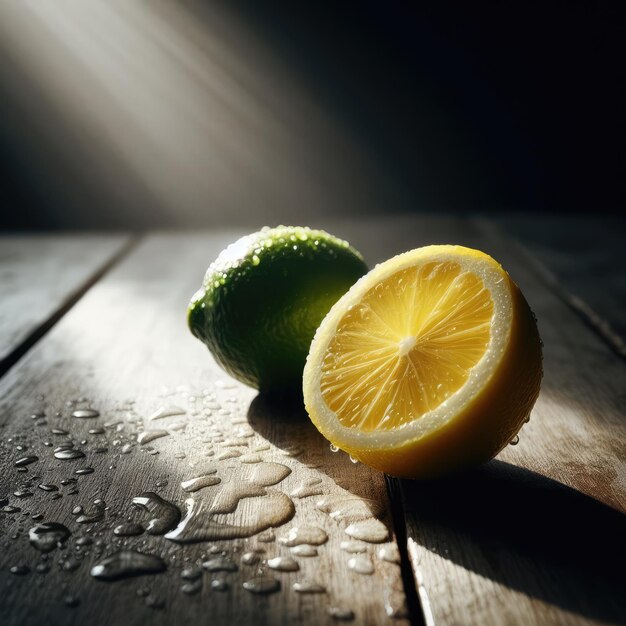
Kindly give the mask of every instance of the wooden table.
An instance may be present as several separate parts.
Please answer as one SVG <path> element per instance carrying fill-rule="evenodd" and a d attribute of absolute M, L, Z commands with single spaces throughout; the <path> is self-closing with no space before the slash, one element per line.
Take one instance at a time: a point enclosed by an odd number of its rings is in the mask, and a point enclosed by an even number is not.
<path fill-rule="evenodd" d="M 481 248 L 498 258 L 521 286 L 537 315 L 545 347 L 545 375 L 541 396 L 518 442 L 486 466 L 456 478 L 426 484 L 390 479 L 331 450 L 297 406 L 275 405 L 227 377 L 186 329 L 185 308 L 209 263 L 240 231 L 134 236 L 4 236 L 0 241 L 0 429 L 0 531 L 0 623 L 4 625 L 65 624 L 334 624 L 351 617 L 354 624 L 626 624 L 624 525 L 626 502 L 626 368 L 620 346 L 620 312 L 602 316 L 608 301 L 595 279 L 577 282 L 563 259 L 581 264 L 576 249 L 551 251 L 562 260 L 550 270 L 541 265 L 549 245 L 526 237 L 528 248 L 521 247 L 499 225 L 476 219 L 402 217 L 316 224 L 350 240 L 372 265 L 396 253 L 429 243 L 458 243 Z M 146 531 L 134 536 L 117 536 L 113 529 L 133 522 L 145 529 L 154 515 L 132 503 L 133 498 L 150 491 L 183 510 L 191 496 L 196 507 L 215 497 L 226 499 L 244 483 L 258 490 L 214 519 L 242 526 L 267 522 L 284 493 L 295 503 L 288 522 L 259 534 L 182 544 Z M 158 555 L 167 566 L 165 572 L 108 582 L 90 577 L 91 567 L 122 548 Z M 72 532 L 68 540 L 46 554 L 29 545 L 29 528 L 44 522 L 61 522 Z M 328 538 L 311 557 L 295 553 L 285 543 L 296 526 L 320 528 Z M 377 544 L 350 539 L 346 527 L 362 519 L 380 519 L 388 537 Z M 242 585 L 258 577 L 279 581 L 279 592 L 254 595 Z M 219 477 L 220 482 L 190 494 L 180 483 L 199 476 Z M 70 441 L 85 457 L 66 460 L 55 458 L 54 451 Z M 298 571 L 277 571 L 268 566 L 276 556 L 293 557 Z M 79 409 L 96 409 L 97 418 L 71 417 Z M 39 459 L 21 469 L 14 462 L 31 454 Z M 612 294 L 613 302 L 623 302 L 624 294 Z M 158 412 L 175 414 L 151 420 Z"/>

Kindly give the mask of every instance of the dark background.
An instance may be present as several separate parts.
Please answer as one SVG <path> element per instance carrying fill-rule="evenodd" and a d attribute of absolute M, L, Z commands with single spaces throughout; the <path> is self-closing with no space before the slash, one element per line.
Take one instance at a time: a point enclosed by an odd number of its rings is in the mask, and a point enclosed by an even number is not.
<path fill-rule="evenodd" d="M 260 176 L 248 195 L 250 159 L 221 195 L 212 197 L 210 182 L 188 195 L 174 195 L 166 205 L 157 191 L 135 181 L 132 169 L 116 165 L 116 152 L 108 153 L 87 128 L 75 134 L 71 115 L 65 120 L 33 78 L 23 72 L 17 55 L 0 35 L 0 221 L 2 229 L 140 228 L 279 221 L 306 222 L 319 215 L 409 211 L 502 214 L 507 212 L 617 214 L 625 205 L 625 115 L 626 2 L 413 3 L 415 2 L 228 2 L 229 19 L 240 25 L 291 77 L 272 81 L 265 57 L 242 53 L 244 70 L 267 84 L 267 96 L 283 102 L 282 91 L 295 90 L 333 127 L 321 145 L 315 144 L 316 129 L 307 134 L 308 114 L 291 104 L 284 112 L 269 104 L 279 118 L 295 117 L 289 128 L 299 152 L 317 156 L 313 166 L 303 157 L 276 179 Z M 223 11 L 227 5 L 196 1 L 181 3 L 198 28 L 212 29 L 214 6 Z M 334 132 L 349 138 L 348 157 L 334 157 Z M 230 50 L 238 50 L 238 39 L 228 30 L 221 33 Z M 201 153 L 194 161 L 210 180 L 212 165 L 203 166 Z M 311 182 L 311 188 L 299 195 L 299 176 Z M 365 164 L 350 166 L 352 153 L 363 155 Z M 228 168 L 237 170 L 237 160 L 229 161 Z M 236 129 L 245 140 L 246 129 Z"/>

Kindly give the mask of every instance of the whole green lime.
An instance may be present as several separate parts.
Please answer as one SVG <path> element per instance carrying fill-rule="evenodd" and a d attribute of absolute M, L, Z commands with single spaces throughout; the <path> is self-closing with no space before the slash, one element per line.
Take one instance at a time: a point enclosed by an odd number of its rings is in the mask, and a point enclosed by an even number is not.
<path fill-rule="evenodd" d="M 368 269 L 360 253 L 346 242 L 323 231 L 300 227 L 279 226 L 275 228 L 268 228 L 244 237 L 227 247 L 208 268 L 201 288 L 193 297 L 188 308 L 188 322 L 192 333 L 206 344 L 218 363 L 235 378 L 264 392 L 292 390 L 301 388 L 304 364 L 316 329 L 332 306 Z"/>

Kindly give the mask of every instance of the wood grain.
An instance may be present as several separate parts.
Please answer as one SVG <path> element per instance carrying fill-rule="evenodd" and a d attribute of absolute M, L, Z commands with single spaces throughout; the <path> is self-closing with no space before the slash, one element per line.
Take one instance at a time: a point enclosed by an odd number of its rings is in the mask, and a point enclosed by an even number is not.
<path fill-rule="evenodd" d="M 212 551 L 226 549 L 236 562 L 248 547 L 262 547 L 264 559 L 289 552 L 277 542 L 264 544 L 253 538 L 180 547 L 159 537 L 115 538 L 110 529 L 128 517 L 145 524 L 147 517 L 130 506 L 131 497 L 151 488 L 181 506 L 187 496 L 178 484 L 214 467 L 224 483 L 241 471 L 240 457 L 216 461 L 229 448 L 226 440 L 247 421 L 254 433 L 249 444 L 237 447 L 243 454 L 261 444 L 263 460 L 287 465 L 292 473 L 274 489 L 288 493 L 306 481 L 321 477 L 324 493 L 367 498 L 387 511 L 382 520 L 393 528 L 381 475 L 332 453 L 295 406 L 256 397 L 248 388 L 216 386 L 217 380 L 227 380 L 184 327 L 184 308 L 210 259 L 238 233 L 215 236 L 154 236 L 84 296 L 77 306 L 0 382 L 0 423 L 2 427 L 0 496 L 13 493 L 27 476 L 40 475 L 42 482 L 57 484 L 79 466 L 93 465 L 95 473 L 78 478 L 78 495 L 63 487 L 60 500 L 34 487 L 34 496 L 21 500 L 9 495 L 10 502 L 24 509 L 19 514 L 0 514 L 3 542 L 0 571 L 3 623 L 66 624 L 88 620 L 100 624 L 205 620 L 215 623 L 331 623 L 326 611 L 335 604 L 354 609 L 357 623 L 384 623 L 386 594 L 400 588 L 398 567 L 376 561 L 374 545 L 367 548 L 378 571 L 372 576 L 361 576 L 346 569 L 347 554 L 339 549 L 345 523 L 337 524 L 315 508 L 316 497 L 296 499 L 296 517 L 276 532 L 276 536 L 301 523 L 323 527 L 331 537 L 315 558 L 298 557 L 301 572 L 272 574 L 283 582 L 282 592 L 266 597 L 252 596 L 239 587 L 256 569 L 240 564 L 238 572 L 219 575 L 230 582 L 230 592 L 210 591 L 211 574 L 204 574 L 202 591 L 190 597 L 180 591 L 182 565 L 208 558 Z M 400 252 L 429 243 L 458 243 L 482 248 L 501 260 L 522 288 L 538 317 L 545 348 L 545 377 L 542 394 L 518 446 L 506 449 L 497 460 L 463 476 L 430 483 L 390 481 L 403 492 L 406 530 L 400 518 L 393 520 L 408 548 L 426 624 L 568 624 L 623 623 L 625 470 L 624 364 L 562 301 L 499 230 L 487 223 L 449 218 L 396 217 L 315 224 L 351 241 L 372 265 Z M 164 555 L 169 567 L 165 574 L 108 584 L 91 580 L 87 574 L 98 553 L 110 554 L 122 543 Z M 66 523 L 74 533 L 66 549 L 51 553 L 51 573 L 10 576 L 8 567 L 22 563 L 34 567 L 41 560 L 25 536 L 32 514 L 42 510 L 46 520 Z M 64 440 L 48 431 L 56 426 L 68 429 L 88 457 L 80 461 L 56 461 L 44 442 Z M 102 497 L 109 507 L 104 521 L 89 528 L 77 524 L 70 508 Z M 76 538 L 88 534 L 105 545 L 83 548 L 84 557 L 75 573 L 59 569 L 59 563 L 75 551 Z M 84 396 L 103 416 L 94 420 L 69 419 L 66 403 Z M 327 586 L 328 594 L 298 596 L 289 585 L 304 575 Z M 172 432 L 142 447 L 135 444 L 136 430 L 166 427 Z M 187 414 L 150 422 L 145 419 L 158 407 L 178 404 Z M 42 459 L 20 475 L 11 463 L 20 455 L 34 452 Z M 204 399 L 213 395 L 230 414 L 203 417 Z M 166 603 L 162 610 L 149 609 L 136 593 L 145 589 Z M 91 436 L 86 431 L 95 424 L 108 424 L 105 435 Z M 71 593 L 81 601 L 76 608 L 66 607 L 62 599 Z M 48 424 L 29 417 L 40 409 L 46 410 Z M 241 515 L 252 515 L 252 508 L 244 500 Z M 108 453 L 94 452 L 107 441 Z M 128 442 L 132 447 L 128 455 L 120 452 Z M 169 427 L 186 423 L 184 432 Z"/>
<path fill-rule="evenodd" d="M 340 549 L 347 521 L 335 521 L 315 507 L 319 497 L 294 498 L 295 517 L 274 532 L 279 539 L 293 527 L 303 525 L 323 528 L 329 537 L 316 557 L 297 557 L 299 572 L 272 572 L 263 564 L 252 566 L 241 563 L 241 554 L 259 548 L 262 561 L 291 552 L 278 541 L 263 543 L 258 537 L 180 545 L 156 536 L 116 537 L 111 529 L 127 519 L 146 524 L 147 514 L 130 505 L 133 497 L 150 490 L 181 506 L 190 495 L 181 490 L 180 482 L 214 470 L 222 482 L 192 495 L 201 500 L 237 481 L 246 466 L 239 457 L 219 459 L 231 450 L 287 466 L 292 472 L 278 484 L 267 488 L 289 494 L 300 486 L 316 479 L 323 494 L 363 499 L 363 505 L 378 510 L 393 542 L 384 477 L 364 466 L 352 464 L 344 454 L 333 454 L 298 406 L 256 398 L 253 391 L 226 380 L 205 349 L 186 329 L 185 310 L 189 297 L 200 284 L 206 265 L 239 233 L 229 232 L 218 236 L 190 235 L 150 237 L 91 290 L 0 382 L 0 423 L 4 432 L 0 446 L 1 494 L 21 512 L 0 514 L 3 542 L 0 571 L 2 624 L 40 624 L 170 624 L 179 619 L 185 623 L 239 624 L 334 624 L 328 611 L 332 606 L 353 610 L 356 624 L 407 623 L 387 616 L 386 603 L 399 610 L 404 599 L 399 566 L 377 558 L 378 545 L 361 543 L 375 567 L 375 575 L 361 575 L 347 568 L 349 554 Z M 107 584 L 89 577 L 90 566 L 123 546 L 160 554 L 168 564 L 166 573 Z M 27 532 L 38 512 L 48 521 L 62 522 L 73 532 L 64 550 L 52 551 L 46 561 L 52 568 L 46 575 L 33 571 L 43 558 L 28 542 Z M 238 565 L 238 572 L 203 574 L 202 590 L 190 596 L 181 591 L 183 567 L 223 552 Z M 255 596 L 242 588 L 242 582 L 261 572 L 281 580 L 282 591 L 268 596 Z M 80 504 L 88 511 L 98 497 L 106 502 L 104 521 L 80 525 L 72 509 Z M 243 500 L 229 519 L 241 524 L 252 519 L 264 505 L 262 498 Z M 66 462 L 53 458 L 53 447 L 70 437 L 87 458 Z M 292 591 L 292 584 L 305 578 L 324 585 L 328 593 L 307 595 Z M 142 446 L 136 443 L 137 431 L 164 428 L 169 434 Z M 40 483 L 57 485 L 67 478 L 77 478 L 75 495 L 72 486 L 60 487 L 61 499 L 36 487 Z M 149 422 L 155 409 L 176 405 L 186 413 Z M 41 459 L 20 474 L 12 463 L 23 454 L 35 454 Z M 73 409 L 88 406 L 98 410 L 101 416 L 92 420 L 69 417 Z M 32 496 L 21 499 L 11 494 L 30 478 Z M 229 591 L 211 590 L 211 578 L 226 579 Z M 32 572 L 23 576 L 11 575 L 9 567 L 26 564 Z M 146 593 L 164 608 L 150 608 L 138 593 Z M 94 473 L 75 477 L 74 469 L 93 466 Z M 88 536 L 96 543 L 78 549 L 77 539 Z M 73 572 L 62 566 L 70 557 L 78 562 Z M 73 608 L 64 604 L 70 594 L 80 603 Z M 52 427 L 68 430 L 69 436 L 51 434 Z M 105 428 L 105 434 L 88 434 L 97 425 Z M 30 419 L 41 410 L 47 417 Z"/>
<path fill-rule="evenodd" d="M 22 235 L 5 235 L 0 238 L 0 290 L 2 294 L 2 305 L 0 309 L 0 374 L 4 372 L 41 332 L 51 325 L 98 277 L 113 259 L 118 256 L 128 241 L 127 237 L 115 235 L 104 236 L 100 235 L 87 236 L 65 235 L 50 236 Z"/>
<path fill-rule="evenodd" d="M 622 259 L 623 239 L 626 228 L 626 220 L 614 217 L 606 216 L 599 218 L 577 216 L 571 217 L 543 217 L 539 227 L 536 219 L 518 216 L 502 219 L 502 227 L 527 249 L 527 257 L 551 288 L 599 334 L 607 341 L 620 356 L 626 359 L 626 276 Z"/>
<path fill-rule="evenodd" d="M 626 608 L 623 595 L 625 546 L 626 474 L 625 365 L 540 279 L 498 228 L 487 223 L 466 222 L 450 235 L 455 241 L 484 249 L 501 261 L 521 287 L 536 314 L 544 343 L 544 386 L 529 423 L 520 432 L 520 444 L 502 451 L 497 460 L 469 474 L 432 483 L 402 482 L 410 552 L 421 597 L 430 617 L 438 624 L 563 624 L 624 623 Z"/>

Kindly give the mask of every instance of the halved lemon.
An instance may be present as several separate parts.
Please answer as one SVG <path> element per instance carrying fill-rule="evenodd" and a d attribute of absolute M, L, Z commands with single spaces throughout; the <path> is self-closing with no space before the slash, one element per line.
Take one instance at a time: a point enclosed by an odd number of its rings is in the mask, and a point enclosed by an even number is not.
<path fill-rule="evenodd" d="M 535 319 L 521 291 L 498 262 L 485 253 L 460 246 L 436 245 L 410 251 L 383 262 L 359 280 L 331 309 L 316 332 L 302 376 L 305 406 L 315 426 L 332 444 L 370 466 L 395 476 L 415 478 L 434 477 L 489 460 L 511 441 L 528 417 L 539 393 L 542 371 L 541 343 Z"/>

